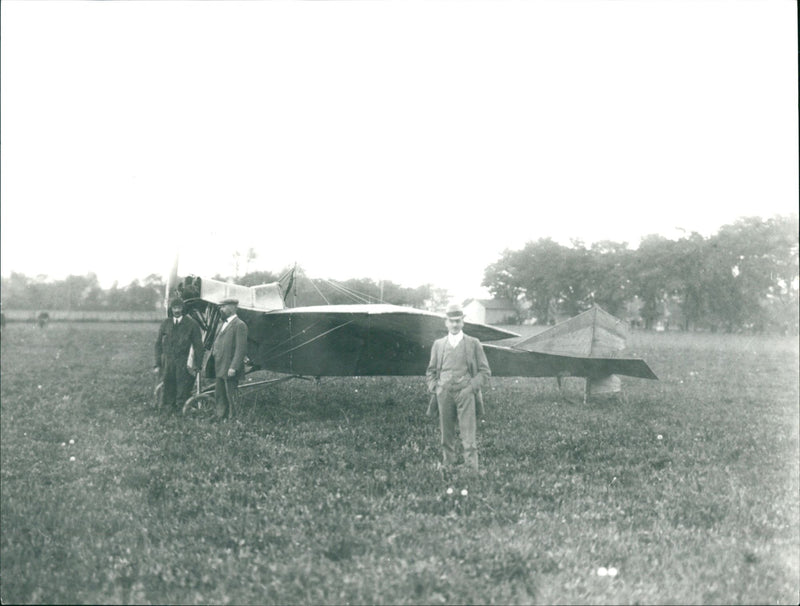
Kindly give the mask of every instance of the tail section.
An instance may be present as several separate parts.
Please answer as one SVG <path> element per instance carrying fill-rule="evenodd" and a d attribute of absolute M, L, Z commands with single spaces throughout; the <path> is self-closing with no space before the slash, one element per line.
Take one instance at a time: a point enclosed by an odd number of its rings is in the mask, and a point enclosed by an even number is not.
<path fill-rule="evenodd" d="M 614 394 L 621 391 L 621 379 L 615 374 L 610 373 L 603 367 L 637 363 L 637 375 L 646 378 L 657 378 L 642 360 L 625 360 L 621 354 L 624 349 L 629 332 L 627 324 L 603 310 L 597 305 L 589 310 L 538 334 L 516 343 L 515 348 L 533 352 L 588 359 L 597 361 L 608 360 L 609 364 L 593 364 L 594 370 L 584 375 L 586 379 L 586 396 Z M 646 368 L 638 368 L 641 364 Z"/>
<path fill-rule="evenodd" d="M 624 350 L 628 333 L 628 328 L 626 323 L 606 312 L 597 305 L 593 308 L 540 333 L 515 344 L 516 348 L 552 354 L 587 357 L 618 357 L 619 353 Z"/>

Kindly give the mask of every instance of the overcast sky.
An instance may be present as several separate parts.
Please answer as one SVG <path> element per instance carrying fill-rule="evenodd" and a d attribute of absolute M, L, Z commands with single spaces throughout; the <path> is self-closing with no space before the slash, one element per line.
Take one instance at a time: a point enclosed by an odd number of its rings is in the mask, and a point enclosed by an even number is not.
<path fill-rule="evenodd" d="M 411 287 L 432 282 L 459 297 L 480 295 L 483 270 L 506 250 L 539 238 L 628 241 L 633 248 L 646 233 L 680 237 L 680 228 L 708 235 L 741 216 L 795 213 L 798 199 L 797 49 L 796 4 L 789 0 L 689 2 L 655 1 L 478 2 L 1 2 L 2 114 L 2 275 L 15 271 L 58 278 L 95 271 L 104 286 L 166 271 L 177 248 L 181 251 L 180 274 L 232 274 L 232 253 L 253 247 L 259 256 L 249 269 L 278 271 L 295 261 L 314 277 L 386 279 Z"/>

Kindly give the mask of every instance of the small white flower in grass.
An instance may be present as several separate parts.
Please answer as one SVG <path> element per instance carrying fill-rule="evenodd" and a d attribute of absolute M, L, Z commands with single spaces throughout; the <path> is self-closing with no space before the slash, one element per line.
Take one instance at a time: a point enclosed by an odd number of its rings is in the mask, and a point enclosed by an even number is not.
<path fill-rule="evenodd" d="M 466 488 L 461 490 L 461 494 L 462 496 L 466 496 L 468 495 L 468 491 Z"/>
<path fill-rule="evenodd" d="M 607 571 L 608 576 L 613 577 L 617 576 L 618 572 L 618 570 L 614 567 L 609 567 Z"/>
<path fill-rule="evenodd" d="M 71 462 L 73 462 L 77 459 L 76 458 L 75 456 L 71 456 L 70 459 Z"/>
<path fill-rule="evenodd" d="M 452 487 L 448 487 L 446 491 L 446 494 L 450 495 L 453 494 L 454 490 Z"/>
<path fill-rule="evenodd" d="M 662 434 L 658 434 L 657 437 L 658 440 L 663 440 L 663 436 Z"/>
<path fill-rule="evenodd" d="M 597 569 L 597 575 L 602 577 L 607 576 L 608 572 L 608 571 L 604 566 L 603 568 L 602 566 Z"/>
<path fill-rule="evenodd" d="M 74 439 L 70 439 L 69 442 L 70 445 L 73 445 L 75 443 Z"/>
<path fill-rule="evenodd" d="M 66 446 L 66 442 L 62 442 L 61 445 L 62 447 Z"/>
<path fill-rule="evenodd" d="M 38 389 L 42 390 L 40 389 L 42 389 L 42 385 L 38 385 L 37 388 Z"/>

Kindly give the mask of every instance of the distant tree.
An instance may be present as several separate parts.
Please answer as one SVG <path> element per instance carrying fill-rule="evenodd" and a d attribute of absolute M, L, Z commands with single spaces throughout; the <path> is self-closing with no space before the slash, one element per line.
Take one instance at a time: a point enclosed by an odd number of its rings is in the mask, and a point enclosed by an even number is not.
<path fill-rule="evenodd" d="M 155 309 L 162 297 L 160 290 L 153 285 L 141 285 L 138 280 L 134 280 L 124 289 L 123 296 L 123 305 L 126 310 L 139 311 L 146 311 Z"/>
<path fill-rule="evenodd" d="M 8 278 L 3 278 L 0 287 L 0 295 L 2 298 L 2 304 L 5 309 L 35 309 L 35 305 L 31 304 L 31 295 L 30 288 L 32 281 L 29 277 L 21 273 L 16 272 L 12 272 Z"/>
<path fill-rule="evenodd" d="M 710 298 L 709 310 L 712 321 L 728 331 L 744 328 L 760 331 L 765 329 L 770 320 L 769 308 L 773 301 L 797 301 L 798 251 L 798 221 L 795 217 L 777 217 L 767 220 L 756 217 L 742 218 L 733 224 L 723 226 L 718 233 L 709 240 L 715 265 L 715 283 L 709 286 L 709 290 L 720 296 Z"/>
<path fill-rule="evenodd" d="M 632 299 L 632 292 L 630 274 L 634 256 L 634 251 L 629 250 L 627 243 L 620 243 L 608 241 L 593 243 L 590 253 L 590 272 L 589 281 L 592 301 L 613 315 L 619 316 L 624 312 L 626 303 Z"/>
<path fill-rule="evenodd" d="M 489 266 L 485 271 L 483 283 L 495 297 L 515 300 L 521 295 L 531 304 L 531 314 L 541 323 L 547 324 L 553 319 L 557 304 L 560 298 L 566 262 L 567 249 L 548 238 L 532 242 L 528 242 L 523 249 L 518 251 L 506 250 L 498 263 Z"/>
<path fill-rule="evenodd" d="M 234 274 L 234 278 L 237 279 L 240 277 L 240 271 L 243 264 L 244 268 L 244 273 L 247 275 L 250 263 L 257 258 L 257 254 L 254 248 L 250 247 L 243 253 L 237 250 L 232 254 Z"/>
<path fill-rule="evenodd" d="M 594 300 L 594 288 L 599 278 L 597 274 L 593 255 L 580 240 L 573 240 L 571 248 L 564 248 L 563 267 L 560 279 L 556 282 L 558 289 L 558 306 L 560 312 L 572 317 L 591 307 Z"/>
<path fill-rule="evenodd" d="M 431 295 L 431 286 L 425 285 L 414 288 L 404 287 L 386 279 L 381 283 L 368 278 L 362 278 L 339 281 L 308 277 L 300 267 L 296 269 L 291 296 L 287 296 L 287 303 L 299 306 L 333 304 L 375 303 L 382 302 L 398 305 L 423 308 Z"/>
<path fill-rule="evenodd" d="M 646 329 L 652 329 L 657 321 L 664 316 L 664 306 L 669 292 L 677 286 L 675 280 L 675 270 L 672 266 L 674 247 L 674 242 L 658 235 L 649 235 L 642 239 L 639 247 L 630 265 L 630 277 L 633 293 L 639 297 L 642 302 L 640 313 Z"/>
<path fill-rule="evenodd" d="M 90 310 L 94 304 L 101 305 L 102 293 L 97 277 L 93 272 L 84 276 L 76 275 L 69 275 L 66 279 L 49 283 L 43 286 L 42 291 L 46 302 L 44 306 L 48 309 Z"/>
<path fill-rule="evenodd" d="M 106 293 L 106 305 L 107 309 L 116 311 L 119 310 L 124 310 L 126 305 L 126 297 L 123 289 L 119 288 L 118 281 L 115 281 Z"/>
<path fill-rule="evenodd" d="M 509 299 L 516 302 L 522 299 L 530 304 L 531 313 L 539 323 L 547 324 L 554 322 L 558 313 L 573 315 L 585 309 L 593 303 L 593 286 L 595 279 L 590 253 L 580 241 L 573 241 L 571 248 L 558 244 L 548 237 L 534 242 L 528 242 L 522 250 L 516 251 L 506 250 L 499 261 L 486 268 L 482 284 L 496 297 Z"/>
<path fill-rule="evenodd" d="M 382 290 L 383 297 L 382 298 L 383 302 L 390 303 L 396 305 L 418 308 L 424 308 L 426 299 L 427 301 L 431 295 L 431 289 L 430 285 L 424 285 L 413 288 L 402 286 L 388 280 L 384 280 L 381 287 L 379 283 L 379 289 Z"/>
<path fill-rule="evenodd" d="M 681 312 L 683 330 L 703 325 L 708 317 L 709 297 L 712 293 L 709 289 L 715 270 L 715 260 L 706 239 L 695 231 L 688 236 L 672 242 L 668 245 L 669 252 L 660 262 L 664 264 L 663 271 L 667 298 L 678 302 Z"/>
<path fill-rule="evenodd" d="M 486 287 L 495 298 L 515 301 L 526 294 L 522 284 L 521 269 L 515 264 L 522 260 L 519 252 L 506 249 L 498 261 L 488 266 L 484 271 L 482 286 Z"/>
<path fill-rule="evenodd" d="M 256 271 L 254 272 L 247 273 L 243 276 L 235 280 L 235 283 L 247 286 L 254 286 L 276 282 L 277 282 L 279 277 L 270 271 Z"/>
<path fill-rule="evenodd" d="M 450 297 L 448 290 L 443 288 L 435 288 L 430 285 L 425 285 L 429 290 L 429 298 L 423 303 L 423 308 L 435 312 L 444 312 L 448 304 Z"/>

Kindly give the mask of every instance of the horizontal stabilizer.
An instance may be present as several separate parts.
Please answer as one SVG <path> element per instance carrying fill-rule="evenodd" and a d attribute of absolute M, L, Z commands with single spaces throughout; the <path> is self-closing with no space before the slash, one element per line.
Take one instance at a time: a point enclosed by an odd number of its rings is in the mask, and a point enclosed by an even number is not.
<path fill-rule="evenodd" d="M 485 348 L 488 357 L 497 359 L 500 373 L 494 371 L 496 365 L 492 365 L 493 374 L 500 376 L 529 376 L 533 377 L 556 376 L 583 377 L 592 380 L 597 390 L 605 388 L 610 391 L 618 388 L 612 375 L 621 375 L 649 379 L 657 379 L 656 375 L 643 360 L 635 358 L 622 358 L 621 353 L 625 347 L 628 331 L 627 323 L 606 312 L 597 305 L 593 308 L 542 332 L 513 344 L 511 348 Z"/>
<path fill-rule="evenodd" d="M 611 375 L 623 375 L 646 379 L 654 379 L 658 378 L 645 361 L 637 358 L 605 357 L 571 356 L 531 351 L 525 351 L 515 348 L 483 344 L 484 349 L 494 376 L 554 377 L 567 376 L 597 379 Z"/>

